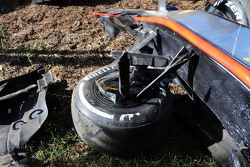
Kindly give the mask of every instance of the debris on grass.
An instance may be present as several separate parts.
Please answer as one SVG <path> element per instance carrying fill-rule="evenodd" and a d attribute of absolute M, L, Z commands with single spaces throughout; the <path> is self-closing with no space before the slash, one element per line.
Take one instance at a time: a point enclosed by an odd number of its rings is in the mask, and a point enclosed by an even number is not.
<path fill-rule="evenodd" d="M 162 151 L 156 154 L 144 155 L 130 159 L 125 159 L 114 157 L 96 152 L 79 139 L 73 128 L 70 111 L 70 102 L 72 91 L 78 81 L 87 74 L 97 68 L 111 62 L 111 58 L 100 58 L 101 51 L 105 51 L 110 52 L 112 47 L 118 50 L 124 50 L 135 41 L 123 32 L 115 39 L 106 36 L 101 27 L 97 19 L 91 14 L 95 11 L 110 8 L 131 8 L 156 9 L 157 1 L 153 0 L 106 0 L 102 1 L 92 0 L 83 0 L 79 5 L 71 6 L 29 5 L 23 6 L 11 12 L 0 15 L 0 50 L 9 51 L 14 48 L 18 52 L 13 54 L 0 51 L 0 64 L 3 67 L 0 74 L 0 79 L 4 79 L 22 74 L 34 68 L 36 65 L 41 64 L 47 68 L 51 69 L 57 82 L 53 89 L 48 91 L 48 99 L 49 116 L 44 126 L 39 134 L 30 141 L 29 145 L 24 148 L 37 160 L 31 163 L 32 166 L 88 166 L 96 167 L 105 166 L 139 166 L 147 167 L 158 166 L 200 166 L 217 167 L 218 165 L 212 158 L 200 149 L 195 153 L 192 143 L 186 148 L 190 154 L 183 154 L 183 149 L 178 152 L 170 150 L 166 151 Z M 169 3 L 175 5 L 180 8 L 190 9 L 203 7 L 204 0 L 196 1 L 184 1 L 170 0 Z M 27 59 L 26 53 L 33 55 Z M 170 145 L 183 145 L 179 142 Z M 185 141 L 186 137 L 181 139 Z"/>

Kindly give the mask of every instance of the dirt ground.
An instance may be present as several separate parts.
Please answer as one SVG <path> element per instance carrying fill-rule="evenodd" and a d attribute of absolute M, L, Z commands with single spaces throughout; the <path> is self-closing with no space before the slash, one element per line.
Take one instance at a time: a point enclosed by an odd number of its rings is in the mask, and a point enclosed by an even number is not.
<path fill-rule="evenodd" d="M 63 3 L 38 5 L 32 4 L 26 0 L 22 2 L 17 0 L 10 3 L 6 0 L 1 0 L 0 6 L 0 80 L 16 76 L 27 72 L 35 68 L 39 65 L 43 65 L 47 69 L 53 72 L 56 83 L 49 88 L 47 100 L 49 109 L 49 117 L 40 133 L 35 136 L 35 140 L 31 141 L 31 145 L 28 149 L 37 151 L 38 149 L 33 147 L 49 144 L 42 139 L 51 139 L 51 133 L 59 136 L 65 134 L 65 131 L 73 129 L 70 111 L 71 92 L 79 80 L 91 71 L 112 61 L 108 56 L 112 50 L 120 50 L 125 49 L 134 42 L 128 35 L 122 33 L 115 40 L 105 35 L 97 18 L 93 16 L 93 12 L 98 10 L 115 8 L 118 9 L 157 9 L 157 0 L 84 0 L 71 4 Z M 192 0 L 186 1 L 170 0 L 167 2 L 181 9 L 193 9 L 202 10 L 205 5 L 205 0 Z M 83 143 L 78 142 L 73 147 L 85 147 Z M 32 51 L 40 51 L 41 54 L 33 54 Z M 7 53 L 11 48 L 16 53 Z M 25 54 L 17 52 L 21 50 L 27 52 Z M 76 153 L 81 152 L 77 149 Z"/>
<path fill-rule="evenodd" d="M 41 55 L 31 54 L 26 54 L 19 57 L 18 63 L 15 58 L 11 58 L 5 55 L 0 58 L 1 68 L 0 79 L 5 79 L 26 72 L 31 68 L 38 64 L 43 64 L 54 72 L 58 81 L 65 80 L 70 90 L 74 87 L 75 83 L 82 77 L 97 66 L 101 65 L 99 61 L 94 61 L 92 66 L 88 60 L 88 68 L 85 62 L 86 57 L 91 57 L 94 59 L 99 59 L 99 57 L 104 57 L 113 50 L 121 50 L 130 46 L 133 41 L 127 34 L 121 34 L 115 39 L 106 36 L 97 18 L 93 16 L 93 12 L 104 9 L 115 9 L 119 8 L 126 9 L 157 9 L 157 0 L 104 0 L 100 1 L 96 0 L 83 0 L 79 2 L 71 4 L 63 3 L 59 3 L 51 5 L 41 5 L 31 4 L 26 0 L 22 2 L 19 0 L 13 0 L 11 5 L 8 1 L 4 0 L 0 2 L 0 6 L 2 13 L 0 11 L 0 49 L 4 49 L 27 50 L 25 51 L 33 50 L 48 51 L 53 53 L 48 60 L 41 58 Z M 202 10 L 205 5 L 205 0 L 193 0 L 185 1 L 169 0 L 168 3 L 182 9 L 193 9 Z M 70 51 L 71 55 L 61 55 L 59 51 Z"/>
<path fill-rule="evenodd" d="M 7 49 L 11 48 L 15 49 L 34 50 L 48 50 L 54 53 L 52 57 L 63 58 L 58 51 L 71 51 L 72 55 L 78 55 L 73 57 L 78 65 L 77 58 L 81 62 L 81 57 L 92 56 L 96 57 L 103 56 L 113 50 L 119 50 L 124 49 L 132 44 L 132 40 L 127 34 L 121 34 L 118 38 L 113 39 L 105 35 L 97 18 L 93 16 L 93 12 L 98 10 L 116 8 L 129 9 L 133 8 L 140 9 L 157 9 L 157 1 L 153 0 L 108 0 L 110 1 L 85 0 L 69 5 L 66 3 L 59 3 L 52 5 L 42 5 L 28 4 L 27 1 L 23 4 L 17 0 L 12 6 L 2 4 L 2 14 L 0 14 L 0 49 Z M 182 1 L 170 0 L 168 3 L 176 6 L 181 9 L 203 9 L 205 4 L 205 0 Z M 64 67 L 62 76 L 57 76 L 57 79 L 62 80 L 66 79 L 69 85 L 75 85 L 69 80 L 74 80 L 72 75 L 66 76 L 67 70 L 71 75 L 72 72 L 80 77 L 84 75 L 86 70 L 82 68 L 77 70 L 71 65 L 69 69 Z M 14 68 L 13 73 L 9 63 L 5 61 L 6 62 L 1 62 L 2 73 L 0 75 L 0 79 L 4 79 L 10 76 L 17 75 L 24 69 Z M 40 64 L 40 62 L 35 60 L 37 55 L 26 55 L 30 65 Z M 55 66 L 54 61 L 50 62 L 41 62 L 43 63 Z M 68 63 L 66 61 L 56 65 L 63 65 Z M 76 51 L 82 51 L 87 54 L 80 54 Z M 87 71 L 93 70 L 92 68 Z M 78 77 L 75 81 L 79 79 Z"/>

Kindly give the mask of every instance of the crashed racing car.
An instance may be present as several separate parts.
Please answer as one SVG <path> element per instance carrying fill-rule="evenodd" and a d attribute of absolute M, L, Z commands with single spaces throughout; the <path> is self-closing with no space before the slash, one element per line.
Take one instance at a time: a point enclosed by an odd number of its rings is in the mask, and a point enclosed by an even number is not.
<path fill-rule="evenodd" d="M 99 151 L 121 156 L 132 155 L 152 148 L 164 138 L 166 134 L 164 130 L 169 113 L 178 112 L 183 122 L 185 122 L 216 159 L 224 166 L 249 166 L 250 158 L 250 51 L 250 32 L 248 18 L 249 11 L 242 11 L 244 20 L 227 8 L 227 4 L 222 1 L 207 8 L 208 11 L 178 10 L 174 7 L 166 6 L 165 1 L 159 0 L 159 11 L 131 10 L 107 10 L 95 12 L 108 35 L 115 37 L 122 31 L 126 32 L 135 39 L 136 43 L 125 51 L 117 51 L 111 52 L 114 60 L 111 64 L 96 70 L 83 78 L 74 90 L 72 97 L 72 115 L 75 127 L 80 137 L 95 149 Z M 173 83 L 184 89 L 189 97 L 191 103 L 195 104 L 193 111 L 189 113 L 178 111 L 172 111 L 171 107 L 174 103 L 174 99 L 169 87 L 169 83 Z"/>

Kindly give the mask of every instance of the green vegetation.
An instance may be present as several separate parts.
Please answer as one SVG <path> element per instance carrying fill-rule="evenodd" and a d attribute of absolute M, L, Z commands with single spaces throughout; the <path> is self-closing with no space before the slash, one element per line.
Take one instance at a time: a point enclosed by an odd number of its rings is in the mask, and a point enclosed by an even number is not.
<path fill-rule="evenodd" d="M 219 167 L 218 163 L 214 160 L 204 148 L 180 126 L 178 122 L 174 122 L 168 129 L 170 131 L 166 141 L 161 146 L 157 146 L 152 150 L 146 153 L 141 154 L 134 157 L 126 158 L 121 158 L 108 155 L 103 153 L 99 153 L 91 148 L 79 138 L 74 129 L 71 118 L 70 107 L 66 108 L 62 112 L 60 107 L 58 107 L 56 101 L 51 99 L 60 98 L 60 103 L 64 106 L 70 106 L 70 101 L 71 97 L 66 94 L 62 95 L 57 92 L 56 93 L 49 90 L 48 95 L 48 106 L 50 109 L 49 117 L 43 127 L 34 137 L 31 141 L 25 148 L 33 158 L 30 166 L 48 166 L 55 167 L 59 166 L 62 167 L 71 166 L 82 167 L 86 166 L 91 167 L 136 167 L 160 167 L 164 166 L 171 167 Z M 70 90 L 67 94 L 71 94 Z M 51 106 L 55 106 L 52 109 Z"/>
<path fill-rule="evenodd" d="M 150 153 L 143 154 L 136 157 L 124 159 L 103 154 L 97 152 L 88 147 L 85 143 L 81 141 L 73 130 L 69 130 L 71 131 L 66 132 L 65 136 L 54 136 L 49 140 L 47 144 L 42 144 L 37 148 L 33 150 L 34 152 L 33 157 L 37 160 L 32 163 L 33 166 L 37 166 L 39 163 L 39 166 L 73 166 L 104 167 L 114 167 L 112 166 L 121 167 L 160 167 L 164 166 L 173 167 L 216 167 L 219 165 L 208 155 L 200 150 L 192 150 L 198 148 L 191 148 L 193 146 L 193 142 L 189 148 L 179 148 L 183 146 L 186 147 L 186 146 L 179 143 L 179 145 L 172 143 L 175 146 L 172 145 L 169 151 L 165 150 L 154 151 Z M 179 151 L 173 151 L 174 147 Z"/>

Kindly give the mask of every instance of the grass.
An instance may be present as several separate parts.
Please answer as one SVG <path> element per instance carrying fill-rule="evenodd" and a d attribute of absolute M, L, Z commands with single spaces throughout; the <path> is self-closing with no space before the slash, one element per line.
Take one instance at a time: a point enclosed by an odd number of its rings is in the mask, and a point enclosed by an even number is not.
<path fill-rule="evenodd" d="M 57 83 L 50 86 L 47 95 L 47 102 L 49 115 L 45 123 L 39 131 L 32 138 L 28 144 L 24 147 L 24 151 L 28 153 L 32 158 L 30 165 L 35 167 L 39 166 L 62 167 L 77 166 L 82 167 L 86 166 L 91 167 L 140 167 L 159 167 L 163 166 L 174 167 L 217 167 L 218 165 L 216 161 L 200 146 L 198 142 L 194 139 L 176 122 L 169 128 L 170 132 L 166 140 L 161 147 L 158 147 L 151 151 L 134 157 L 125 159 L 101 153 L 99 153 L 91 148 L 79 138 L 74 128 L 71 116 L 71 111 L 70 107 L 72 90 L 69 87 L 68 82 L 65 82 L 65 73 L 69 74 L 70 80 L 74 74 L 67 72 L 66 65 L 60 64 L 54 64 L 53 60 L 48 61 L 53 64 L 50 68 L 57 77 Z M 9 61 L 15 64 L 19 61 L 14 57 L 9 56 L 10 60 Z M 84 67 L 84 63 L 78 67 L 73 67 L 82 69 Z M 24 61 L 28 62 L 28 60 L 23 56 Z M 28 68 L 31 66 L 23 67 L 24 68 Z"/>
<path fill-rule="evenodd" d="M 147 152 L 131 158 L 120 158 L 95 151 L 79 138 L 73 126 L 71 118 L 70 107 L 63 111 L 62 112 L 60 107 L 50 108 L 53 106 L 57 106 L 56 102 L 51 99 L 57 98 L 49 92 L 48 98 L 49 116 L 46 122 L 40 130 L 26 147 L 26 148 L 32 157 L 31 166 L 70 167 L 68 166 L 81 167 L 87 166 L 90 167 L 159 167 L 165 166 L 170 167 L 218 167 L 218 163 L 213 159 L 203 147 L 180 126 L 178 122 L 174 122 L 168 129 L 171 130 L 168 135 L 165 142 L 161 146 Z M 60 97 L 56 97 L 60 99 L 60 103 L 64 106 L 70 105 L 70 97 L 66 96 Z M 69 92 L 70 95 L 72 92 Z"/>
<path fill-rule="evenodd" d="M 52 137 L 48 143 L 44 145 L 45 144 L 41 144 L 36 151 L 32 157 L 40 161 L 44 164 L 63 160 L 63 162 L 67 161 L 69 162 L 73 160 L 71 159 L 74 159 L 71 153 L 75 143 L 80 142 L 78 138 L 73 131 L 69 131 L 67 132 L 66 132 L 65 136 L 61 137 L 59 136 L 55 136 L 52 134 L 51 133 Z"/>
<path fill-rule="evenodd" d="M 183 148 L 176 148 L 181 150 L 185 152 L 173 151 L 172 148 L 168 151 L 164 150 L 159 150 L 159 152 L 149 153 L 140 155 L 136 157 L 129 159 L 120 158 L 111 156 L 104 154 L 99 153 L 93 150 L 83 142 L 79 139 L 74 130 L 70 130 L 63 136 L 53 136 L 47 144 L 41 144 L 37 149 L 33 150 L 34 151 L 33 158 L 37 160 L 33 162 L 32 166 L 52 166 L 50 167 L 59 166 L 71 166 L 106 167 L 114 167 L 112 166 L 121 167 L 159 167 L 163 166 L 174 167 L 214 167 L 219 166 L 210 156 L 199 150 L 193 150 L 196 149 L 191 147 L 184 151 Z M 189 154 L 186 153 L 189 152 Z"/>

